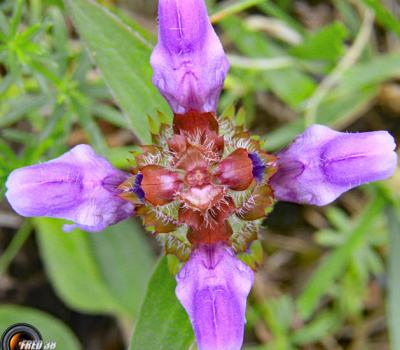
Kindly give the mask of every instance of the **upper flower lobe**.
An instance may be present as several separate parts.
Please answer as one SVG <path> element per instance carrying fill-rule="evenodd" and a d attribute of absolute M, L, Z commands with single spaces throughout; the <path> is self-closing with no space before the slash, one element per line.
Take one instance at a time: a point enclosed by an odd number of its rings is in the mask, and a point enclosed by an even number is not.
<path fill-rule="evenodd" d="M 201 245 L 196 248 L 176 278 L 177 282 L 176 295 L 188 313 L 194 329 L 199 350 L 240 350 L 243 340 L 246 300 L 254 279 L 253 271 L 246 265 L 235 257 L 232 249 L 223 244 L 216 244 L 212 245 Z"/>
<path fill-rule="evenodd" d="M 129 175 L 112 167 L 107 160 L 99 156 L 87 145 L 78 145 L 68 152 L 56 159 L 43 163 L 14 170 L 9 176 L 6 185 L 7 189 L 6 196 L 13 209 L 21 215 L 26 216 L 41 216 L 61 218 L 73 221 L 76 225 L 65 225 L 64 230 L 70 230 L 77 226 L 88 231 L 98 231 L 134 214 L 134 206 L 118 197 L 117 186 L 126 179 Z"/>
<path fill-rule="evenodd" d="M 154 70 L 153 81 L 155 85 L 166 99 L 175 113 L 185 113 L 191 110 L 202 112 L 216 111 L 218 100 L 229 65 L 222 46 L 209 21 L 206 7 L 203 0 L 159 0 L 159 35 L 158 42 L 152 54 L 150 62 Z"/>
<path fill-rule="evenodd" d="M 286 201 L 319 205 L 325 205 L 335 200 L 338 196 L 352 188 L 373 181 L 381 180 L 391 176 L 394 172 L 397 164 L 397 156 L 394 150 L 396 146 L 392 136 L 385 131 L 381 131 L 358 133 L 343 133 L 335 131 L 321 125 L 313 125 L 297 138 L 289 147 L 278 154 L 278 172 L 272 177 L 271 184 L 277 199 Z"/>

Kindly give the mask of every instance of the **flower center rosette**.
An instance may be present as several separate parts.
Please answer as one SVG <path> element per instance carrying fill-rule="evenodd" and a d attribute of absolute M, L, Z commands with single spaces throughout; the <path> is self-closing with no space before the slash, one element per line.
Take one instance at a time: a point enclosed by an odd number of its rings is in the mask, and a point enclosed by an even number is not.
<path fill-rule="evenodd" d="M 273 193 L 269 180 L 276 171 L 276 157 L 264 151 L 260 139 L 253 136 L 241 125 L 237 124 L 235 116 L 217 118 L 214 113 L 204 113 L 191 110 L 187 113 L 174 115 L 173 126 L 162 125 L 160 135 L 153 135 L 153 145 L 141 146 L 141 151 L 134 153 L 136 166 L 131 171 L 133 175 L 120 185 L 121 197 L 135 205 L 137 214 L 141 216 L 144 224 L 162 243 L 166 254 L 174 254 L 182 261 L 188 260 L 193 246 L 204 244 L 213 244 L 221 242 L 233 248 L 235 253 L 245 253 L 253 241 L 257 240 L 257 234 L 263 218 L 271 210 L 274 203 Z M 256 257 L 247 261 L 256 262 Z"/>

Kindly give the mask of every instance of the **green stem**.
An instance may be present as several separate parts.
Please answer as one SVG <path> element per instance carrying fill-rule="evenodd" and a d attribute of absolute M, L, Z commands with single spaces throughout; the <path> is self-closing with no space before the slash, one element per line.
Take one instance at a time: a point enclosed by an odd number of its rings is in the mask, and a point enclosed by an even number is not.
<path fill-rule="evenodd" d="M 30 220 L 25 220 L 21 226 L 4 252 L 0 257 L 0 275 L 4 274 L 4 273 L 8 268 L 10 264 L 18 253 L 30 235 L 32 231 L 32 226 Z"/>

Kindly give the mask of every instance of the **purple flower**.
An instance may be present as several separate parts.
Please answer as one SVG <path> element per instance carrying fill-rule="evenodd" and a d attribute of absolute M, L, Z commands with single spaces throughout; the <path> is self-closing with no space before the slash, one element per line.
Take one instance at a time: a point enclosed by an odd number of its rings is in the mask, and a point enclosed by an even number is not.
<path fill-rule="evenodd" d="M 290 146 L 278 154 L 278 171 L 270 181 L 278 200 L 318 205 L 326 205 L 334 200 L 343 193 L 354 187 L 373 181 L 381 180 L 389 177 L 394 173 L 397 163 L 397 156 L 394 150 L 396 146 L 392 137 L 387 131 L 380 131 L 360 133 L 343 133 L 335 131 L 321 125 L 312 125 L 302 135 L 298 136 Z"/>
<path fill-rule="evenodd" d="M 99 231 L 110 225 L 114 224 L 133 215 L 134 209 L 132 204 L 119 198 L 117 186 L 130 175 L 112 167 L 106 159 L 97 155 L 89 145 L 78 145 L 68 152 L 56 159 L 43 163 L 14 170 L 9 176 L 6 185 L 7 189 L 6 196 L 13 209 L 21 215 L 29 217 L 38 216 L 61 218 L 73 221 L 76 224 L 64 225 L 64 230 L 68 231 L 78 227 L 88 231 Z"/>
<path fill-rule="evenodd" d="M 196 337 L 199 350 L 239 350 L 243 342 L 246 300 L 254 280 L 254 273 L 248 266 L 236 258 L 232 249 L 223 244 L 199 245 L 193 252 L 188 261 L 177 276 L 177 283 L 176 294 L 190 317 Z"/>
<path fill-rule="evenodd" d="M 188 232 L 185 237 L 190 244 L 166 247 L 165 251 L 173 251 L 183 262 L 191 252 L 189 259 L 177 276 L 176 295 L 189 315 L 200 350 L 239 350 L 243 342 L 246 300 L 254 279 L 253 271 L 236 257 L 234 253 L 249 252 L 250 244 L 257 239 L 257 230 L 265 213 L 271 210 L 275 199 L 319 205 L 327 204 L 349 189 L 367 182 L 384 179 L 392 175 L 397 163 L 393 138 L 385 131 L 354 134 L 337 132 L 317 124 L 308 129 L 276 157 L 262 150 L 261 143 L 229 118 L 217 119 L 215 113 L 218 100 L 229 65 L 220 42 L 209 21 L 204 0 L 159 0 L 159 39 L 151 57 L 151 64 L 154 70 L 153 81 L 174 112 L 174 125 L 170 128 L 163 128 L 162 135 L 154 138 L 159 144 L 142 146 L 143 152 L 135 157 L 137 167 L 132 171 L 133 176 L 115 169 L 87 145 L 80 145 L 58 158 L 43 164 L 18 169 L 11 173 L 7 182 L 7 197 L 14 210 L 25 216 L 47 216 L 72 220 L 75 224 L 66 226 L 67 231 L 77 226 L 89 231 L 97 231 L 126 218 L 135 213 L 142 216 L 144 224 L 156 234 L 172 235 L 171 243 L 178 241 L 174 233 Z"/>
<path fill-rule="evenodd" d="M 193 110 L 204 112 L 216 111 L 217 103 L 229 65 L 222 46 L 208 19 L 206 7 L 203 0 L 159 0 L 159 39 L 151 57 L 151 64 L 154 71 L 153 82 L 168 102 L 175 113 L 183 113 Z"/>

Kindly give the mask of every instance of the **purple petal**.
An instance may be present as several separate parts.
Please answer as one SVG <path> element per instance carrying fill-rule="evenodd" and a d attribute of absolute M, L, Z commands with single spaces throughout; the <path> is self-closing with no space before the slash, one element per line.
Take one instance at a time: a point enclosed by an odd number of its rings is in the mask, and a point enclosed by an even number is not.
<path fill-rule="evenodd" d="M 199 350 L 239 350 L 243 342 L 246 300 L 254 280 L 253 270 L 236 258 L 231 248 L 223 244 L 198 246 L 193 252 L 189 260 L 177 276 L 177 283 L 176 294 L 188 314 L 193 326 Z"/>
<path fill-rule="evenodd" d="M 6 185 L 7 189 L 6 196 L 13 209 L 21 215 L 29 217 L 36 216 L 41 216 L 61 218 L 73 221 L 75 225 L 65 225 L 65 230 L 70 230 L 76 227 L 89 231 L 98 231 L 132 215 L 134 210 L 133 205 L 119 198 L 117 186 L 126 179 L 129 175 L 112 167 L 106 159 L 97 155 L 89 145 L 78 145 L 68 152 L 56 159 L 43 163 L 14 170 L 9 176 Z"/>
<path fill-rule="evenodd" d="M 216 111 L 217 103 L 229 65 L 222 46 L 209 20 L 204 0 L 159 0 L 159 35 L 158 42 L 151 56 L 151 63 L 154 72 L 153 82 L 168 102 L 175 113 L 185 113 L 192 109 L 202 112 Z"/>
<path fill-rule="evenodd" d="M 326 205 L 334 200 L 345 191 L 368 182 L 385 179 L 393 175 L 397 164 L 397 156 L 394 150 L 396 146 L 393 138 L 387 131 L 380 131 L 360 133 L 343 133 L 335 131 L 321 125 L 313 125 L 297 138 L 289 147 L 278 154 L 278 171 L 273 177 L 271 181 L 277 199 L 292 202 L 319 205 Z"/>

